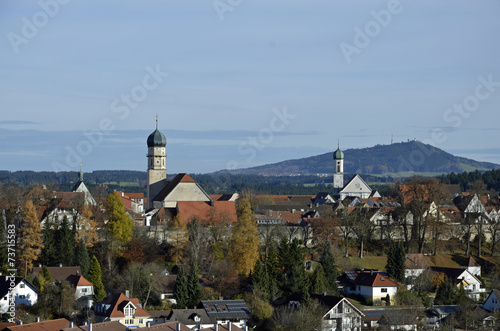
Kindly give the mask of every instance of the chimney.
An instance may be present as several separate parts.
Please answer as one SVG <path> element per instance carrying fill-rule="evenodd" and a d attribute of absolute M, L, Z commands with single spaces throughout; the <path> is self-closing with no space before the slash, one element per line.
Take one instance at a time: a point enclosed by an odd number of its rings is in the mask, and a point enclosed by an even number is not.
<path fill-rule="evenodd" d="M 23 324 L 22 320 L 17 320 L 16 323 L 18 325 L 22 325 Z"/>
<path fill-rule="evenodd" d="M 227 327 L 228 331 L 231 331 L 231 322 L 229 322 L 231 321 L 227 322 Z"/>
<path fill-rule="evenodd" d="M 88 331 L 92 331 L 93 327 L 92 329 L 92 323 L 89 323 L 88 326 Z"/>
<path fill-rule="evenodd" d="M 72 328 L 74 327 L 74 322 L 72 321 L 69 322 L 69 327 Z"/>
<path fill-rule="evenodd" d="M 176 327 L 176 331 L 181 331 L 181 326 L 180 322 L 177 322 Z"/>
<path fill-rule="evenodd" d="M 219 296 L 219 300 L 222 301 L 223 300 L 223 296 Z"/>
<path fill-rule="evenodd" d="M 125 290 L 125 294 L 129 299 L 130 295 L 130 291 L 129 290 Z"/>
<path fill-rule="evenodd" d="M 218 331 L 218 325 L 216 322 L 214 325 L 214 331 Z"/>
<path fill-rule="evenodd" d="M 61 262 L 59 265 L 59 267 L 62 267 L 63 266 Z"/>
<path fill-rule="evenodd" d="M 35 319 L 35 322 L 38 323 L 40 322 L 40 317 L 37 316 Z"/>

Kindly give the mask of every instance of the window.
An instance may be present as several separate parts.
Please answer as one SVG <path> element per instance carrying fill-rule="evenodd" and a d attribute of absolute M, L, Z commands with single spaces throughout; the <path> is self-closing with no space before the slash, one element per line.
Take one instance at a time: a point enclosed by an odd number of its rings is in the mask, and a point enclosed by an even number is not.
<path fill-rule="evenodd" d="M 144 320 L 143 319 L 139 319 L 138 324 L 144 324 Z"/>
<path fill-rule="evenodd" d="M 27 297 L 24 295 L 20 295 L 19 297 L 20 299 L 24 299 Z"/>
<path fill-rule="evenodd" d="M 87 288 L 83 288 L 82 287 L 81 292 L 86 293 L 87 292 Z"/>
<path fill-rule="evenodd" d="M 383 293 L 387 293 L 387 288 L 381 288 L 381 292 Z"/>
<path fill-rule="evenodd" d="M 124 313 L 125 317 L 132 317 L 134 313 L 134 309 L 131 307 L 125 307 L 124 309 Z"/>
<path fill-rule="evenodd" d="M 20 286 L 20 288 L 25 288 L 25 284 L 23 283 L 21 283 Z"/>

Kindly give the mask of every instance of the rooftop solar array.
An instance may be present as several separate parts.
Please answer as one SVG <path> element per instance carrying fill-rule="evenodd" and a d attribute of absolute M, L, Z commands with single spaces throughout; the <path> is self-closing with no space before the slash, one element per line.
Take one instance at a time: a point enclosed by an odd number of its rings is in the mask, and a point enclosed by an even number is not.
<path fill-rule="evenodd" d="M 224 300 L 220 301 L 203 301 L 201 302 L 209 317 L 221 318 L 225 318 L 229 319 L 234 318 L 250 318 L 251 315 L 246 304 L 243 300 Z"/>

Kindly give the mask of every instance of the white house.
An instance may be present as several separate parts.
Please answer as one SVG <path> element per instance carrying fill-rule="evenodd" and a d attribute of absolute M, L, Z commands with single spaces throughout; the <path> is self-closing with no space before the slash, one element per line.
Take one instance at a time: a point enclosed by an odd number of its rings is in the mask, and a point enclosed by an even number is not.
<path fill-rule="evenodd" d="M 0 276 L 0 313 L 5 313 L 9 311 L 9 306 L 10 302 L 14 302 L 14 306 L 22 305 L 31 306 L 37 302 L 38 298 L 38 291 L 33 285 L 23 278 L 17 277 Z"/>
<path fill-rule="evenodd" d="M 480 280 L 474 276 L 471 272 L 466 269 L 459 268 L 455 268 L 435 267 L 433 266 L 429 268 L 436 273 L 442 273 L 451 279 L 451 280 L 455 286 L 463 286 L 468 296 L 476 300 L 480 298 L 481 294 L 484 294 L 486 290 L 480 286 L 482 285 Z"/>
<path fill-rule="evenodd" d="M 340 192 L 340 201 L 349 196 L 352 197 L 358 197 L 362 199 L 368 199 L 372 193 L 373 190 L 370 187 L 361 177 L 360 175 L 356 174 L 344 187 Z"/>
<path fill-rule="evenodd" d="M 500 311 L 500 301 L 499 303 L 500 297 L 500 290 L 494 289 L 493 289 L 487 298 L 482 306 L 485 310 L 487 310 L 491 312 L 496 312 Z"/>
<path fill-rule="evenodd" d="M 383 273 L 379 271 L 357 271 L 355 272 L 346 272 L 341 277 L 341 282 L 343 286 L 343 291 L 345 295 L 361 295 L 368 301 L 372 301 L 375 306 L 384 302 L 389 294 L 389 298 L 396 296 L 398 284 L 391 280 Z"/>

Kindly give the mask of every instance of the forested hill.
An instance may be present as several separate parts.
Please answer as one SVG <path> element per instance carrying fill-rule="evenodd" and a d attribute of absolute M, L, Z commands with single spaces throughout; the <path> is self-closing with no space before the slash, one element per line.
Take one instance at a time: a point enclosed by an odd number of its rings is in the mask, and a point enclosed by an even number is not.
<path fill-rule="evenodd" d="M 413 174 L 432 175 L 445 174 L 453 172 L 458 173 L 465 171 L 500 169 L 500 165 L 486 162 L 480 162 L 465 158 L 455 156 L 433 146 L 416 141 L 396 143 L 388 145 L 378 145 L 369 148 L 355 149 L 348 149 L 344 151 L 344 172 L 351 173 L 396 176 L 415 175 Z M 277 163 L 232 171 L 233 173 L 244 174 L 273 175 L 287 175 L 298 174 L 302 175 L 313 174 L 332 174 L 334 170 L 333 151 L 332 152 L 306 158 L 283 161 Z"/>

